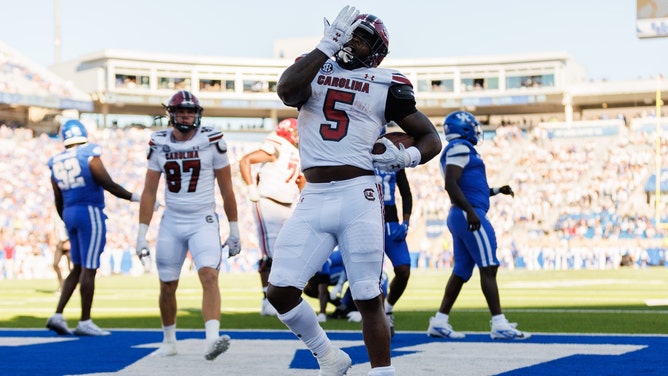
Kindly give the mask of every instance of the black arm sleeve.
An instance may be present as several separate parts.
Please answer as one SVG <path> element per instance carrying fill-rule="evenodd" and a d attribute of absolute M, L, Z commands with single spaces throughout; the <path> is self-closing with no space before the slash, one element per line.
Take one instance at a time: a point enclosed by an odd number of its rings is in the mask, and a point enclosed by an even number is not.
<path fill-rule="evenodd" d="M 411 216 L 412 210 L 412 194 L 408 180 L 406 174 L 405 169 L 397 171 L 396 178 L 396 183 L 400 193 L 402 200 L 402 212 L 404 217 L 407 215 Z"/>
<path fill-rule="evenodd" d="M 397 84 L 389 87 L 386 103 L 385 112 L 386 122 L 395 121 L 403 119 L 407 116 L 417 111 L 413 89 L 410 85 L 402 84 Z"/>

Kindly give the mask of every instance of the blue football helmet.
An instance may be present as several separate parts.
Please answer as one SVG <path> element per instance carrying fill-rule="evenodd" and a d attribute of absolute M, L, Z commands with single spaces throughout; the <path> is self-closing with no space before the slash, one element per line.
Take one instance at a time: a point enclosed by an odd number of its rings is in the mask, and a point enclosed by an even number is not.
<path fill-rule="evenodd" d="M 458 138 L 464 139 L 475 145 L 482 139 L 482 129 L 479 122 L 476 119 L 471 113 L 464 111 L 455 111 L 446 116 L 443 125 L 444 133 L 447 141 Z"/>
<path fill-rule="evenodd" d="M 76 144 L 87 143 L 87 131 L 84 125 L 78 120 L 67 120 L 61 127 L 61 135 L 64 145 L 67 146 Z"/>

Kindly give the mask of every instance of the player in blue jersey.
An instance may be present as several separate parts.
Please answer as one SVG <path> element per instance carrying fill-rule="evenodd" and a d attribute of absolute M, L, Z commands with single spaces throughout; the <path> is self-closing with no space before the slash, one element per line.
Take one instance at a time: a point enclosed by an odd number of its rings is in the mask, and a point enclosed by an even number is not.
<path fill-rule="evenodd" d="M 79 285 L 81 300 L 81 318 L 73 334 L 96 336 L 111 334 L 99 328 L 91 319 L 91 310 L 95 286 L 95 276 L 100 264 L 100 255 L 104 249 L 106 241 L 106 216 L 103 210 L 105 206 L 104 194 L 105 190 L 117 197 L 135 202 L 139 200 L 139 194 L 130 192 L 112 180 L 101 159 L 102 149 L 98 144 L 88 143 L 88 135 L 84 125 L 77 120 L 69 120 L 62 125 L 61 132 L 65 150 L 50 158 L 48 164 L 51 171 L 51 179 L 57 212 L 65 223 L 71 246 L 70 254 L 73 266 L 70 273 L 64 281 L 61 293 L 55 314 L 48 319 L 46 327 L 61 335 L 72 334 L 62 314 L 77 285 Z"/>
<path fill-rule="evenodd" d="M 385 310 L 389 323 L 392 337 L 394 334 L 394 323 L 393 308 L 406 289 L 410 275 L 410 255 L 406 240 L 412 208 L 412 195 L 406 173 L 404 169 L 395 172 L 391 172 L 375 169 L 376 175 L 382 190 L 384 205 L 385 233 L 385 253 L 393 265 L 394 276 L 390 282 L 389 289 L 384 305 Z M 396 202 L 396 188 L 398 188 L 401 199 L 402 208 L 401 213 L 403 219 L 400 223 Z"/>
<path fill-rule="evenodd" d="M 531 334 L 516 330 L 517 323 L 509 323 L 502 312 L 496 278 L 499 264 L 496 252 L 497 245 L 494 228 L 485 215 L 490 207 L 490 197 L 500 193 L 514 197 L 514 192 L 509 185 L 490 188 L 487 181 L 485 166 L 481 156 L 474 147 L 481 139 L 482 135 L 480 124 L 471 113 L 463 111 L 455 111 L 446 116 L 444 123 L 444 133 L 448 143 L 442 152 L 440 160 L 445 182 L 445 188 L 451 200 L 451 205 L 447 220 L 448 227 L 453 237 L 454 259 L 454 269 L 446 285 L 440 309 L 430 321 L 427 333 L 429 336 L 449 338 L 464 338 L 464 333 L 454 331 L 449 322 L 449 314 L 464 284 L 470 279 L 475 265 L 479 268 L 482 291 L 492 316 L 490 337 L 494 339 L 504 339 L 519 340 L 529 338 Z"/>

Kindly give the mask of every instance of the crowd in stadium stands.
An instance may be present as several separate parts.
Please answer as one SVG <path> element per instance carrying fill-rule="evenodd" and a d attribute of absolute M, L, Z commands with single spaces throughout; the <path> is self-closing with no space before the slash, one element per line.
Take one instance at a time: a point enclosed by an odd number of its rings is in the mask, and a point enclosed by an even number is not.
<path fill-rule="evenodd" d="M 18 53 L 13 53 L 8 47 L 0 48 L 0 92 L 14 94 L 18 94 L 44 96 L 54 96 L 64 98 L 74 97 L 72 84 L 57 77 L 52 73 L 47 70 L 36 65 Z"/>
<path fill-rule="evenodd" d="M 514 199 L 509 196 L 494 197 L 489 215 L 497 230 L 499 257 L 504 267 L 534 269 L 606 269 L 629 265 L 637 267 L 666 264 L 666 230 L 654 226 L 654 206 L 648 203 L 644 185 L 654 167 L 655 135 L 625 132 L 617 136 L 582 139 L 550 139 L 539 131 L 526 133 L 514 126 L 498 127 L 495 137 L 486 139 L 478 149 L 486 157 L 490 186 L 509 184 L 515 192 Z M 0 278 L 53 278 L 55 291 L 57 282 L 51 265 L 55 242 L 52 225 L 57 215 L 49 182 L 48 157 L 63 148 L 61 141 L 44 135 L 34 137 L 29 129 L 0 126 L 0 194 L 3 198 L 0 204 Z M 413 188 L 414 206 L 408 240 L 415 267 L 444 269 L 452 266 L 451 239 L 444 222 L 449 206 L 437 160 L 406 172 Z M 141 191 L 146 165 L 146 150 L 150 129 L 127 128 L 92 130 L 90 140 L 103 146 L 103 158 L 110 174 L 130 191 Z M 106 250 L 102 258 L 101 275 L 144 272 L 132 249 L 137 228 L 138 204 L 109 198 L 106 209 L 108 230 Z M 243 250 L 239 256 L 225 261 L 225 272 L 254 271 L 260 254 L 250 205 L 238 168 L 238 159 L 258 146 L 256 142 L 228 142 L 238 204 Z M 662 135 L 662 164 L 668 167 L 668 135 Z M 154 245 L 158 225 L 152 225 L 148 235 L 149 242 Z M 218 212 L 222 212 L 222 202 L 218 202 Z"/>

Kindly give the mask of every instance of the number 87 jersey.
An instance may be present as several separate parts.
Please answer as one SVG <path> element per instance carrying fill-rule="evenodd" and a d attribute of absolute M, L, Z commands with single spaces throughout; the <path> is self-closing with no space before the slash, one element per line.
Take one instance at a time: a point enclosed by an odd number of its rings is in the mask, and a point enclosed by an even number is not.
<path fill-rule="evenodd" d="M 165 177 L 165 203 L 167 208 L 174 211 L 191 214 L 201 212 L 210 212 L 215 210 L 214 182 L 215 176 L 214 171 L 230 165 L 222 132 L 209 127 L 200 127 L 191 139 L 183 142 L 174 141 L 172 135 L 173 129 L 161 130 L 153 133 L 149 142 L 148 161 L 148 169 L 161 172 Z"/>

